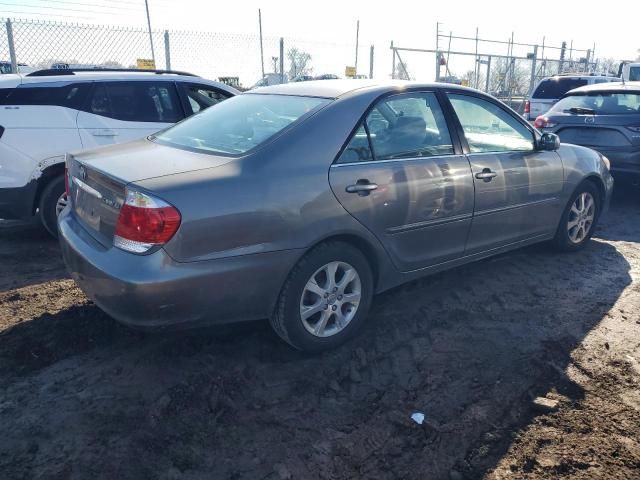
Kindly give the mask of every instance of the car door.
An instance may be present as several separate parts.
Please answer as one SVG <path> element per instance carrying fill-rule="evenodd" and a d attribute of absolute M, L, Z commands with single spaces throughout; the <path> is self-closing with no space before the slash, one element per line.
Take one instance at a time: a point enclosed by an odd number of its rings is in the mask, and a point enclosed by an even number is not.
<path fill-rule="evenodd" d="M 333 192 L 346 210 L 376 235 L 385 247 L 396 267 L 401 271 L 413 271 L 462 256 L 471 223 L 473 208 L 473 182 L 469 163 L 452 138 L 445 117 L 434 92 L 425 91 L 400 94 L 381 99 L 360 124 L 330 170 L 330 182 Z"/>
<path fill-rule="evenodd" d="M 210 85 L 193 82 L 177 82 L 178 89 L 183 105 L 184 110 L 187 116 L 197 113 L 205 109 L 229 98 L 231 94 Z"/>
<path fill-rule="evenodd" d="M 84 148 L 113 144 L 142 138 L 168 127 L 184 118 L 183 109 L 178 97 L 174 83 L 166 81 L 131 81 L 96 82 L 82 111 L 78 114 L 77 125 Z"/>
<path fill-rule="evenodd" d="M 496 101 L 469 93 L 449 93 L 447 95 L 463 134 L 462 143 L 473 171 L 475 190 L 475 203 L 474 216 L 465 254 L 473 254 L 525 240 L 552 235 L 555 231 L 562 207 L 563 171 L 561 159 L 555 151 L 537 151 L 534 131 L 515 114 L 509 111 Z"/>

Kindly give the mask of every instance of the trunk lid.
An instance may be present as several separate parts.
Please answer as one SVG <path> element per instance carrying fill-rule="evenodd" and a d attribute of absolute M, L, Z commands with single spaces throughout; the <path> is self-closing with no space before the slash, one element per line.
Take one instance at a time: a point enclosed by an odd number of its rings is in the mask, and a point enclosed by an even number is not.
<path fill-rule="evenodd" d="M 600 115 L 578 114 L 556 114 L 549 117 L 549 121 L 558 124 L 553 128 L 563 142 L 593 147 L 627 147 L 640 145 L 640 136 L 632 130 L 628 129 L 626 125 L 640 125 L 640 115 Z"/>
<path fill-rule="evenodd" d="M 67 164 L 69 179 L 70 204 L 75 216 L 88 232 L 105 247 L 111 247 L 120 210 L 125 201 L 127 185 L 144 180 L 217 167 L 233 160 L 233 158 L 196 153 L 156 144 L 146 140 L 83 152 L 75 155 L 69 155 Z"/>

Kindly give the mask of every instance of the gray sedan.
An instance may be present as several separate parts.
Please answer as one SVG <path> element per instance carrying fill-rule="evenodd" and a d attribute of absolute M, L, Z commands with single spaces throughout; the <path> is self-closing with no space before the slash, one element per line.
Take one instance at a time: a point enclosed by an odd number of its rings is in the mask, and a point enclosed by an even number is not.
<path fill-rule="evenodd" d="M 159 327 L 269 318 L 277 334 L 296 348 L 315 351 L 336 347 L 364 326 L 373 295 L 413 279 L 538 242 L 551 241 L 561 250 L 576 251 L 588 243 L 600 215 L 606 210 L 613 185 L 605 159 L 591 149 L 561 144 L 555 135 L 539 133 L 505 105 L 480 92 L 454 85 L 334 80 L 265 87 L 234 97 L 145 140 L 67 156 L 69 204 L 58 220 L 64 259 L 74 279 L 95 303 L 119 321 L 137 327 Z"/>
<path fill-rule="evenodd" d="M 545 114 L 538 117 L 534 125 L 544 131 L 558 134 L 562 140 L 596 149 L 610 160 L 613 174 L 636 181 L 640 180 L 640 82 L 630 82 L 626 83 L 611 83 L 591 85 L 575 89 L 569 92 Z"/>

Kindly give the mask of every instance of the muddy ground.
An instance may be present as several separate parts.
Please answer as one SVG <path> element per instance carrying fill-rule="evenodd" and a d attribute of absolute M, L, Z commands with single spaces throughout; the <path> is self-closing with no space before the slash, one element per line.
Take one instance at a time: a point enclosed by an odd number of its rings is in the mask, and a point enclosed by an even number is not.
<path fill-rule="evenodd" d="M 0 479 L 474 479 L 549 478 L 640 479 L 640 196 L 635 192 L 618 193 L 611 211 L 587 249 L 574 255 L 557 254 L 540 245 L 414 282 L 377 297 L 367 329 L 358 339 L 333 352 L 314 357 L 297 353 L 277 339 L 265 322 L 178 333 L 144 334 L 119 326 L 88 301 L 66 276 L 56 243 L 31 225 L 0 221 Z M 542 395 L 559 403 L 556 411 L 537 407 L 532 400 Z M 413 412 L 423 412 L 427 418 L 422 427 L 409 419 Z"/>

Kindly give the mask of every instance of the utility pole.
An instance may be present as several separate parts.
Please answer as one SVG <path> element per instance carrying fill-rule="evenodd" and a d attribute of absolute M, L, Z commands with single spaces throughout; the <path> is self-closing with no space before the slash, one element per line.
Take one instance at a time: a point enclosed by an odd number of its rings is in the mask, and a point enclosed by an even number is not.
<path fill-rule="evenodd" d="M 148 30 L 150 42 L 151 51 L 152 59 L 154 64 L 154 68 L 156 67 L 155 64 L 155 54 L 153 40 L 153 34 L 152 36 L 150 17 L 149 11 L 148 0 L 145 0 L 146 16 L 147 16 Z"/>
<path fill-rule="evenodd" d="M 259 25 L 260 47 L 260 51 L 261 65 L 262 77 L 263 79 L 265 75 L 264 66 L 263 43 L 262 25 L 261 16 L 261 9 L 258 9 L 259 19 Z"/>
<path fill-rule="evenodd" d="M 438 82 L 440 81 L 440 61 L 439 40 L 440 35 L 439 32 L 440 22 L 436 22 L 436 64 L 435 81 Z M 394 59 L 394 64 L 395 62 L 395 57 Z"/>
<path fill-rule="evenodd" d="M 357 75 L 358 63 L 358 58 L 359 38 L 359 19 L 357 20 L 356 37 L 355 56 L 355 65 L 354 65 L 356 73 Z"/>

